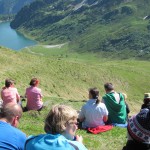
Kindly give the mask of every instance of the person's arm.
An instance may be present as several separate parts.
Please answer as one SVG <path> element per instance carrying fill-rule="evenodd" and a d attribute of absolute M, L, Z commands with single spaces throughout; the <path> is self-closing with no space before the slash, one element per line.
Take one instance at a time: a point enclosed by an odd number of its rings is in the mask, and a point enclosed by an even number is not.
<path fill-rule="evenodd" d="M 16 96 L 17 104 L 20 100 L 20 95 L 18 94 L 16 94 Z"/>
<path fill-rule="evenodd" d="M 16 92 L 16 96 L 17 104 L 20 100 L 20 96 L 17 89 L 15 88 Z"/>
<path fill-rule="evenodd" d="M 41 89 L 39 89 L 40 101 L 42 101 L 43 95 Z"/>
<path fill-rule="evenodd" d="M 79 121 L 82 122 L 85 120 L 84 109 L 84 107 L 82 107 L 78 117 Z"/>
<path fill-rule="evenodd" d="M 106 122 L 107 122 L 108 118 L 108 115 L 107 115 L 103 117 L 103 121 Z"/>
<path fill-rule="evenodd" d="M 127 114 L 131 113 L 130 112 L 130 110 L 128 105 L 125 101 L 126 109 Z"/>
<path fill-rule="evenodd" d="M 104 110 L 103 114 L 104 112 L 103 121 L 106 122 L 107 122 L 108 118 L 108 111 L 105 104 L 104 105 Z"/>
<path fill-rule="evenodd" d="M 1 90 L 1 98 L 3 101 L 3 92 Z"/>

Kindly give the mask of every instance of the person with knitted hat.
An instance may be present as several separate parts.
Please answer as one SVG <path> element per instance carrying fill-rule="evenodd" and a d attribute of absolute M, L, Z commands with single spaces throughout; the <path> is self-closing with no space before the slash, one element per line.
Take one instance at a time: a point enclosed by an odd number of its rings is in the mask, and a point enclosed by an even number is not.
<path fill-rule="evenodd" d="M 123 150 L 150 150 L 150 107 L 142 109 L 141 110 L 138 114 L 134 116 L 129 119 L 127 128 L 128 134 L 128 140 L 125 147 L 124 146 Z"/>
<path fill-rule="evenodd" d="M 150 93 L 144 93 L 144 98 L 143 103 L 141 107 L 141 109 L 149 107 L 147 106 L 150 105 Z"/>

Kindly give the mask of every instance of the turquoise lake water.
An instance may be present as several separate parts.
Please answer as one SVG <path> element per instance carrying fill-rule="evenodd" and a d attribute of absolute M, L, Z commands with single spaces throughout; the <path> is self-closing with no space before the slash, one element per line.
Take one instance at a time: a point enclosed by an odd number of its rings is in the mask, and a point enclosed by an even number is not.
<path fill-rule="evenodd" d="M 10 27 L 10 22 L 1 22 L 0 25 L 0 46 L 3 46 L 9 48 L 13 50 L 20 50 L 25 47 L 32 46 L 37 44 L 37 42 L 27 38 L 22 34 L 21 34 Z"/>

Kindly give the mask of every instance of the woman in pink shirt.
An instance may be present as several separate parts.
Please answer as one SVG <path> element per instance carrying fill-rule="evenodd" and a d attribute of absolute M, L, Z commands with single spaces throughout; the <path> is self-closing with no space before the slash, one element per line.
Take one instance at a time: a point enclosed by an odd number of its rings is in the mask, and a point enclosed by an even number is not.
<path fill-rule="evenodd" d="M 19 103 L 20 101 L 20 96 L 17 89 L 14 87 L 14 80 L 8 79 L 6 79 L 5 82 L 5 87 L 2 88 L 1 93 L 1 97 L 3 101 L 3 103 L 4 107 L 7 103 Z"/>
<path fill-rule="evenodd" d="M 32 78 L 30 82 L 30 88 L 29 86 L 26 90 L 25 96 L 27 99 L 27 103 L 26 107 L 24 111 L 31 110 L 36 110 L 40 111 L 42 109 L 43 105 L 42 98 L 41 89 L 37 87 L 39 84 L 39 80 L 36 78 Z"/>

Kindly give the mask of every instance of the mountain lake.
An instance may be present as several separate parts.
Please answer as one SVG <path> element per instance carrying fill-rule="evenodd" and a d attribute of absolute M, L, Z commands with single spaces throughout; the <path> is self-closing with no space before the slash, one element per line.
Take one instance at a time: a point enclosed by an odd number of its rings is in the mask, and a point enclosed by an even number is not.
<path fill-rule="evenodd" d="M 37 42 L 28 38 L 27 38 L 22 34 L 16 31 L 10 27 L 10 22 L 0 22 L 0 46 L 6 47 L 17 51 L 22 49 L 23 48 L 30 46 L 36 45 L 37 43 Z"/>

